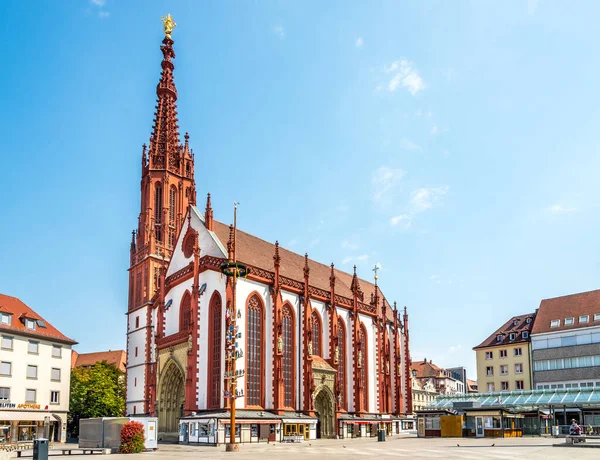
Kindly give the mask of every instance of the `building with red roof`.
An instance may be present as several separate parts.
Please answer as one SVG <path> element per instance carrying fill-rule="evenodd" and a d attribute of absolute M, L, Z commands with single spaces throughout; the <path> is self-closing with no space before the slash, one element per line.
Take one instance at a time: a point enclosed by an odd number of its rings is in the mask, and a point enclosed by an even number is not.
<path fill-rule="evenodd" d="M 175 52 L 170 34 L 162 41 L 162 71 L 157 90 L 157 108 L 149 144 L 142 149 L 141 208 L 130 251 L 127 357 L 127 414 L 148 414 L 159 417 L 159 437 L 178 439 L 180 415 L 201 414 L 228 408 L 234 399 L 239 410 L 286 414 L 286 421 L 298 417 L 297 423 L 284 423 L 283 429 L 290 434 L 328 437 L 375 434 L 376 423 L 385 423 L 389 432 L 400 429 L 399 419 L 412 411 L 409 365 L 408 314 L 389 302 L 377 282 L 359 278 L 356 266 L 351 274 L 296 253 L 215 220 L 209 194 L 203 212 L 196 206 L 195 159 L 186 133 L 181 143 L 176 103 L 178 95 L 173 76 Z M 231 281 L 222 271 L 234 272 L 236 263 L 246 266 L 234 289 Z M 253 441 L 270 437 L 268 423 L 251 435 Z M 232 348 L 231 341 L 238 341 L 238 348 Z"/>
<path fill-rule="evenodd" d="M 70 378 L 72 346 L 78 343 L 61 333 L 48 321 L 19 299 L 8 295 L 0 294 L 0 338 L 1 342 L 0 363 L 0 443 L 31 440 L 35 436 L 40 437 L 44 436 L 56 441 L 64 441 L 66 437 L 67 414 L 69 409 Z"/>

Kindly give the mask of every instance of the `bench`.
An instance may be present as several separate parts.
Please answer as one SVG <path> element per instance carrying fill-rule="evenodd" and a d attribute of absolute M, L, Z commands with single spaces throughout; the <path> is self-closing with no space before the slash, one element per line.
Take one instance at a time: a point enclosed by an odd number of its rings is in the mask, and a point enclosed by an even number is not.
<path fill-rule="evenodd" d="M 110 454 L 112 449 L 102 448 L 82 448 L 76 447 L 72 448 L 68 447 L 62 448 L 55 448 L 49 449 L 48 454 L 50 456 L 55 455 L 59 455 L 58 452 L 61 452 L 62 456 L 69 455 L 84 455 L 89 454 L 91 455 L 95 453 L 102 454 Z M 17 451 L 17 457 L 33 457 L 33 452 L 31 448 L 27 450 L 31 450 L 31 454 L 26 456 L 22 455 L 24 451 L 21 450 Z"/>
<path fill-rule="evenodd" d="M 594 435 L 567 435 L 565 439 L 566 439 L 566 444 L 572 445 L 572 444 L 580 442 L 586 442 L 586 440 L 591 439 L 596 439 L 600 440 L 600 436 Z"/>

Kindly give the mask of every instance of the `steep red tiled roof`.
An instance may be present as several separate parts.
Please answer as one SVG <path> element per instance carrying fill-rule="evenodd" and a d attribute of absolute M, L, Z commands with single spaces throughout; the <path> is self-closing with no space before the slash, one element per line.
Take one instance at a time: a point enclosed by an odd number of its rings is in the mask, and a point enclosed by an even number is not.
<path fill-rule="evenodd" d="M 474 347 L 474 350 L 487 347 L 505 346 L 510 344 L 530 342 L 530 338 L 523 338 L 522 333 L 525 331 L 531 334 L 533 326 L 536 322 L 536 314 L 532 313 L 513 317 L 505 323 L 478 346 Z M 501 334 L 504 336 L 503 341 L 497 341 L 497 336 Z M 516 336 L 514 340 L 510 340 L 510 334 L 515 332 Z M 528 324 L 527 318 L 532 319 Z M 515 320 L 517 323 L 515 326 Z"/>
<path fill-rule="evenodd" d="M 87 367 L 92 366 L 97 363 L 105 361 L 109 364 L 117 366 L 121 371 L 125 372 L 126 368 L 126 354 L 124 350 L 116 350 L 112 351 L 110 350 L 103 352 L 83 353 L 78 355 L 74 367 Z"/>
<path fill-rule="evenodd" d="M 600 290 L 591 291 L 542 300 L 539 307 L 534 327 L 532 333 L 537 334 L 541 333 L 583 328 L 583 327 L 600 326 L 600 320 L 594 321 L 594 314 L 600 314 Z M 560 320 L 560 327 L 550 327 L 551 320 Z M 568 326 L 564 326 L 565 318 L 574 318 L 573 324 Z M 587 323 L 579 323 L 579 316 L 587 316 L 589 317 Z"/>
<path fill-rule="evenodd" d="M 478 389 L 478 385 L 477 381 L 472 381 L 474 380 L 467 379 L 467 387 L 469 391 L 477 391 Z"/>
<path fill-rule="evenodd" d="M 434 364 L 430 361 L 425 360 L 423 361 L 412 361 L 411 365 L 412 370 L 417 370 L 416 378 L 445 377 L 443 369 Z"/>
<path fill-rule="evenodd" d="M 16 333 L 48 340 L 52 341 L 56 341 L 72 345 L 78 343 L 67 337 L 61 333 L 46 320 L 39 315 L 32 309 L 16 297 L 0 294 L 0 312 L 12 314 L 11 324 L 9 325 L 0 323 L 0 330 L 7 330 Z M 26 329 L 23 319 L 25 318 L 43 321 L 46 327 L 41 327 L 37 325 L 35 330 Z"/>
<path fill-rule="evenodd" d="M 236 253 L 239 261 L 268 271 L 273 272 L 274 268 L 273 256 L 275 252 L 275 245 L 238 229 L 236 237 Z M 279 246 L 280 260 L 280 275 L 303 282 L 305 260 L 304 256 L 295 253 Z M 331 267 L 309 259 L 308 264 L 310 271 L 309 281 L 310 285 L 330 292 L 330 281 Z M 351 283 L 353 275 L 334 268 L 336 280 L 335 290 L 336 294 L 352 299 Z M 213 230 L 225 248 L 229 238 L 229 226 L 215 220 L 213 220 Z M 369 303 L 371 295 L 375 293 L 375 287 L 373 283 L 360 279 L 359 283 L 364 295 L 364 302 Z M 393 321 L 393 311 L 384 296 L 387 309 L 387 318 Z M 378 296 L 382 296 L 381 289 L 378 289 Z"/>

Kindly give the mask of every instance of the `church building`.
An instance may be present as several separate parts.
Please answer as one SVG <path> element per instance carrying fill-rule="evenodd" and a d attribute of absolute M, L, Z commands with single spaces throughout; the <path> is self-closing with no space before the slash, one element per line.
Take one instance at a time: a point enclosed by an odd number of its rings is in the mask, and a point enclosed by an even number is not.
<path fill-rule="evenodd" d="M 178 439 L 185 442 L 221 443 L 230 432 L 228 408 L 234 396 L 237 410 L 236 436 L 242 441 L 281 440 L 286 436 L 323 437 L 348 437 L 373 435 L 384 426 L 390 435 L 400 430 L 400 420 L 412 411 L 408 319 L 406 308 L 401 312 L 387 300 L 378 283 L 359 278 L 356 265 L 351 274 L 316 261 L 215 220 L 209 193 L 202 209 L 197 206 L 194 173 L 195 158 L 186 133 L 181 144 L 176 103 L 178 96 L 173 76 L 175 54 L 171 35 L 172 27 L 166 27 L 161 49 L 163 55 L 154 123 L 148 146 L 143 145 L 141 165 L 141 211 L 131 240 L 127 323 L 127 414 L 158 416 L 159 439 Z M 226 343 L 232 314 L 235 320 L 237 394 L 230 394 L 229 352 Z M 248 267 L 248 273 L 234 284 L 222 271 L 223 264 L 235 260 Z"/>

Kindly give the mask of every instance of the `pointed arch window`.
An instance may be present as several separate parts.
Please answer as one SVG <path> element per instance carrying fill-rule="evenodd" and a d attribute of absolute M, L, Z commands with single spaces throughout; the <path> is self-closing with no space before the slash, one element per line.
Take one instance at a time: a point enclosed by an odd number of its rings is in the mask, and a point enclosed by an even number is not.
<path fill-rule="evenodd" d="M 337 343 L 339 356 L 338 357 L 338 389 L 340 397 L 340 407 L 346 409 L 346 337 L 344 324 L 342 320 L 338 318 L 337 329 Z"/>
<path fill-rule="evenodd" d="M 316 311 L 313 311 L 312 316 L 312 329 L 311 333 L 313 345 L 313 353 L 319 356 L 323 356 L 321 333 L 321 322 L 320 317 Z"/>
<path fill-rule="evenodd" d="M 294 407 L 294 326 L 294 317 L 292 307 L 288 304 L 283 306 L 282 317 L 282 340 L 283 338 L 282 362 L 284 385 L 284 406 L 291 408 Z"/>
<path fill-rule="evenodd" d="M 263 404 L 263 374 L 262 369 L 263 365 L 264 341 L 263 307 L 261 299 L 257 294 L 253 294 L 248 300 L 247 305 L 247 336 L 246 359 L 246 402 L 247 406 L 254 406 L 261 407 Z"/>
<path fill-rule="evenodd" d="M 162 242 L 162 225 L 161 227 L 162 219 L 162 214 L 163 192 L 162 185 L 159 181 L 155 185 L 154 215 L 155 225 L 155 233 L 157 241 Z"/>
<path fill-rule="evenodd" d="M 221 404 L 221 399 L 222 373 L 221 369 L 222 331 L 222 303 L 220 295 L 216 290 L 211 299 L 210 306 L 210 315 L 209 324 L 210 330 L 209 337 L 209 389 L 208 396 L 209 394 L 208 408 L 220 408 Z"/>
<path fill-rule="evenodd" d="M 180 331 L 188 331 L 191 327 L 191 295 L 187 290 L 182 299 L 180 306 Z"/>
<path fill-rule="evenodd" d="M 362 358 L 361 368 L 359 370 L 360 388 L 362 389 L 361 398 L 361 406 L 364 411 L 368 411 L 368 373 L 367 369 L 368 365 L 368 352 L 367 345 L 366 332 L 363 325 L 361 325 L 359 336 L 359 341 Z"/>

